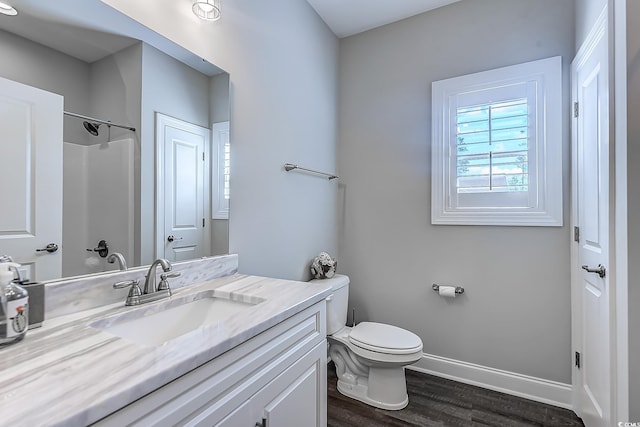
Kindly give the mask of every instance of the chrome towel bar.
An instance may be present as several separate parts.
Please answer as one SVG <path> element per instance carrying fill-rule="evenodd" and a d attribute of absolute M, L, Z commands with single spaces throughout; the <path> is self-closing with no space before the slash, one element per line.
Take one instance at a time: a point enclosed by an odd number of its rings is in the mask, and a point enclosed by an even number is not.
<path fill-rule="evenodd" d="M 284 169 L 288 172 L 292 170 L 297 169 L 317 174 L 322 175 L 328 177 L 329 180 L 337 179 L 339 178 L 337 175 L 323 172 L 315 170 L 302 167 L 295 164 L 289 163 L 285 163 L 284 165 Z"/>

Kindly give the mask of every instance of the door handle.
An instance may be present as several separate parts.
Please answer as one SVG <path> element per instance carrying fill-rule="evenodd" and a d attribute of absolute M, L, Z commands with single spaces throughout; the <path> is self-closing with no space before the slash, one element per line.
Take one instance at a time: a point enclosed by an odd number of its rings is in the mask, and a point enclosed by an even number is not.
<path fill-rule="evenodd" d="M 58 245 L 54 243 L 50 243 L 44 248 L 37 249 L 34 251 L 39 252 L 44 252 L 53 253 L 57 251 L 58 249 Z"/>
<path fill-rule="evenodd" d="M 172 235 L 169 235 L 167 238 L 168 242 L 172 242 L 176 240 L 182 240 L 182 237 L 176 238 Z"/>
<path fill-rule="evenodd" d="M 600 263 L 597 268 L 593 268 L 588 266 L 589 265 L 582 265 L 581 268 L 590 273 L 594 273 L 598 274 L 601 278 L 604 278 L 606 274 L 606 270 L 604 266 Z"/>

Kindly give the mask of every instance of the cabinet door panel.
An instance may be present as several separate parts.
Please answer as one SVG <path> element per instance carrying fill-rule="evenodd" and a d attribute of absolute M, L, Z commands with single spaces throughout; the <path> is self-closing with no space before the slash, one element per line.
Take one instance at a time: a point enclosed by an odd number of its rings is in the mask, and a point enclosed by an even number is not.
<path fill-rule="evenodd" d="M 256 394 L 252 399 L 254 408 L 259 408 L 258 415 L 267 419 L 267 426 L 274 427 L 326 426 L 326 341 L 323 341 L 306 354 L 294 364 Z"/>
<path fill-rule="evenodd" d="M 318 393 L 318 368 L 316 363 L 306 371 L 292 384 L 264 408 L 267 425 L 274 426 L 292 426 L 315 425 L 318 418 L 318 411 L 317 402 L 319 398 Z"/>
<path fill-rule="evenodd" d="M 252 420 L 252 412 L 250 406 L 252 401 L 247 401 L 242 405 L 214 426 L 216 427 L 237 427 L 242 426 L 253 427 Z"/>

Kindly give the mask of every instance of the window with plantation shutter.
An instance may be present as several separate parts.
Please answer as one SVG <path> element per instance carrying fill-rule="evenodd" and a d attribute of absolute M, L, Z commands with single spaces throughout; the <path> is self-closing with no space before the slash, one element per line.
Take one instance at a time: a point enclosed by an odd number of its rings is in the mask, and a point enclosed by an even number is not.
<path fill-rule="evenodd" d="M 223 149 L 224 153 L 223 158 L 223 198 L 228 202 L 230 198 L 230 143 L 227 136 L 227 138 L 223 145 Z"/>
<path fill-rule="evenodd" d="M 557 57 L 434 82 L 432 86 L 432 224 L 557 226 L 562 226 L 562 153 L 561 58 Z"/>
<path fill-rule="evenodd" d="M 212 212 L 213 219 L 228 219 L 229 215 L 230 183 L 230 152 L 229 121 L 212 124 L 212 131 L 213 139 L 212 150 L 213 154 L 212 167 L 212 184 L 213 198 L 212 196 L 213 206 Z"/>
<path fill-rule="evenodd" d="M 483 192 L 528 191 L 528 150 L 529 146 L 528 117 L 528 106 L 527 99 L 517 99 L 509 101 L 457 108 L 456 115 L 457 122 L 455 139 L 457 160 L 456 183 L 458 193 Z"/>

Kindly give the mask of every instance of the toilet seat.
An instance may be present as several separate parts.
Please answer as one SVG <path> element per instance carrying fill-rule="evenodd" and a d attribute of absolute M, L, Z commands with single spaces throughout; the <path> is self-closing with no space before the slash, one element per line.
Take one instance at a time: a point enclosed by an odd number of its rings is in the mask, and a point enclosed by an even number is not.
<path fill-rule="evenodd" d="M 412 354 L 421 351 L 423 345 L 421 340 L 418 336 L 407 330 L 394 326 L 386 324 L 371 322 L 362 322 L 352 328 L 349 334 L 349 341 L 356 346 L 371 351 L 392 355 L 403 355 Z"/>

